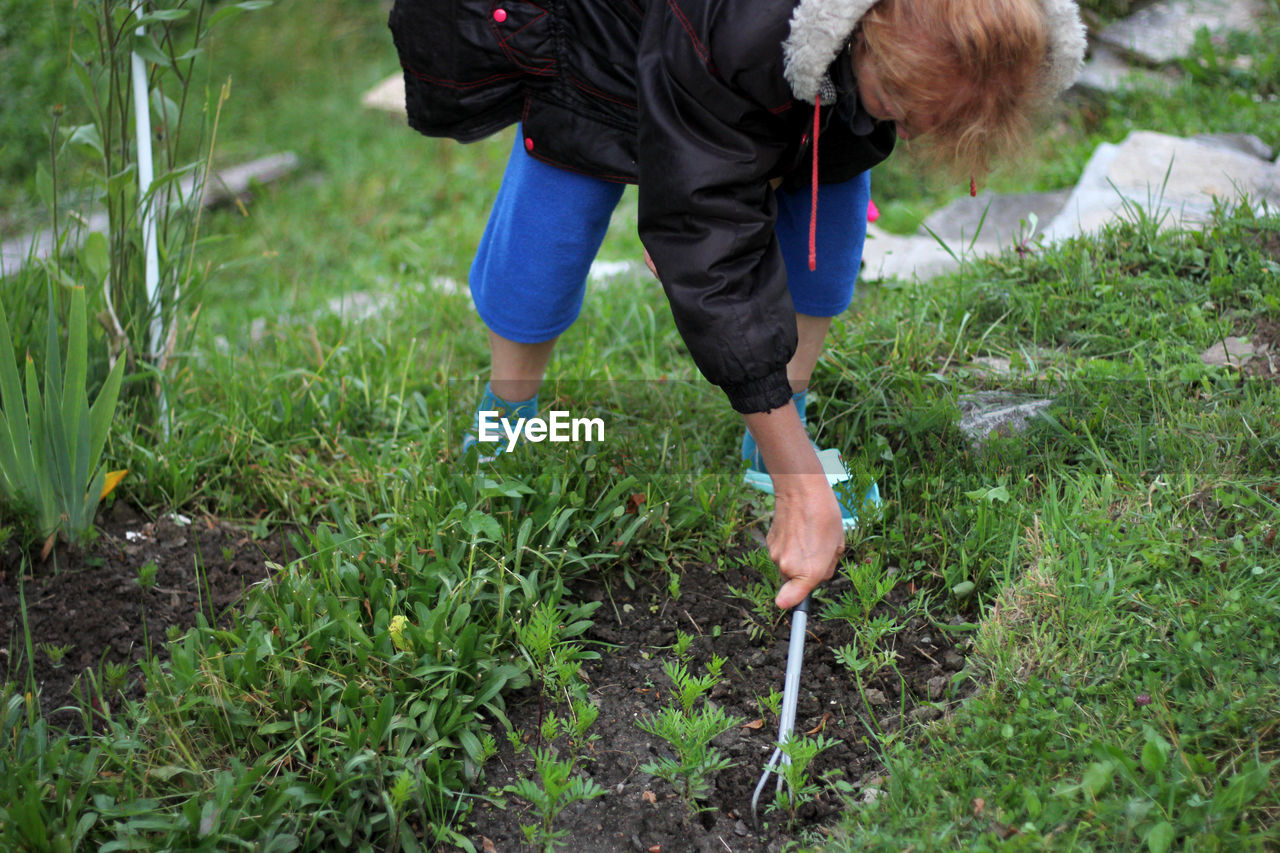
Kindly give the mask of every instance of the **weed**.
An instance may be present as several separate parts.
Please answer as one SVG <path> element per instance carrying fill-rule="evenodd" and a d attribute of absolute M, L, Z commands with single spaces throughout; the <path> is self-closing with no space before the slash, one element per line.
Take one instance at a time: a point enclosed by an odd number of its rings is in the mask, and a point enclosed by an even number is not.
<path fill-rule="evenodd" d="M 158 565 L 154 560 L 150 560 L 138 567 L 135 581 L 142 589 L 149 589 L 155 586 L 157 582 Z"/>
<path fill-rule="evenodd" d="M 694 707 L 715 684 L 719 683 L 723 660 L 713 655 L 706 675 L 697 678 L 690 674 L 684 663 L 669 661 L 664 664 L 664 671 L 674 686 L 679 705 L 666 705 L 655 714 L 647 715 L 637 723 L 641 729 L 666 741 L 673 748 L 675 759 L 665 756 L 643 765 L 641 769 L 670 783 L 691 809 L 698 810 L 697 803 L 709 793 L 712 775 L 734 764 L 710 744 L 712 740 L 742 722 L 741 718 L 729 715 L 722 708 L 705 703 L 695 712 Z"/>
<path fill-rule="evenodd" d="M 577 802 L 588 801 L 604 795 L 604 789 L 593 780 L 574 774 L 574 762 L 570 759 L 559 759 L 550 747 L 534 751 L 536 780 L 526 778 L 506 787 L 505 791 L 520 797 L 530 803 L 538 817 L 538 823 L 520 826 L 528 842 L 546 853 L 553 853 L 569 831 L 554 829 L 554 821 L 565 807 Z"/>
<path fill-rule="evenodd" d="M 825 609 L 824 617 L 844 619 L 856 627 L 870 618 L 872 612 L 895 586 L 895 579 L 884 571 L 881 556 L 872 553 L 862 560 L 845 560 L 840 571 L 851 583 L 852 589 L 844 593 L 839 600 Z"/>
<path fill-rule="evenodd" d="M 808 771 L 812 761 L 820 753 L 836 745 L 838 741 L 821 734 L 815 737 L 795 736 L 780 744 L 781 751 L 790 760 L 781 762 L 778 770 L 783 780 L 782 789 L 775 794 L 774 808 L 787 813 L 789 825 L 794 828 L 798 819 L 798 809 L 821 791 L 821 787 Z"/>
<path fill-rule="evenodd" d="M 687 662 L 690 654 L 693 640 L 693 636 L 677 628 L 676 633 L 676 640 L 673 646 L 673 652 L 679 660 Z"/>
<path fill-rule="evenodd" d="M 56 669 L 60 668 L 63 664 L 63 660 L 67 654 L 75 648 L 74 644 L 66 644 L 58 645 L 50 643 L 39 643 L 37 647 L 48 659 L 51 666 Z"/>
<path fill-rule="evenodd" d="M 781 702 L 783 698 L 783 694 L 775 689 L 771 689 L 767 696 L 757 697 L 756 701 L 762 717 L 769 715 L 776 717 L 780 714 Z"/>

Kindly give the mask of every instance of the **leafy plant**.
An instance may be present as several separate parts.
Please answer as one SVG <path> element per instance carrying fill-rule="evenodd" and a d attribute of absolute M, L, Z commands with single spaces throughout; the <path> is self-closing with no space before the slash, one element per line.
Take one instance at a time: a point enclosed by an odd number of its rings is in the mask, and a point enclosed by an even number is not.
<path fill-rule="evenodd" d="M 92 406 L 88 402 L 87 320 L 84 289 L 72 288 L 65 369 L 59 353 L 53 296 L 51 292 L 42 383 L 38 380 L 35 364 L 27 355 L 24 398 L 5 309 L 0 305 L 0 488 L 7 499 L 33 518 L 33 533 L 46 541 L 46 553 L 58 531 L 71 542 L 82 542 L 90 533 L 98 505 L 124 474 L 109 475 L 99 463 L 114 413 L 125 364 L 117 360 Z"/>
<path fill-rule="evenodd" d="M 798 818 L 798 809 L 822 790 L 809 772 L 809 767 L 817 755 L 835 745 L 839 741 L 821 734 L 813 738 L 801 735 L 790 738 L 779 746 L 789 761 L 781 762 L 778 771 L 782 775 L 784 783 L 781 790 L 776 792 L 774 807 L 787 813 L 790 825 L 794 826 Z"/>
<path fill-rule="evenodd" d="M 114 356 L 162 368 L 175 347 L 179 302 L 189 299 L 202 274 L 192 252 L 198 236 L 203 191 L 220 108 L 230 92 L 225 85 L 210 104 L 200 103 L 193 77 L 212 27 L 234 14 L 268 5 L 258 0 L 223 4 L 215 11 L 208 0 L 154 0 L 142 5 L 124 0 L 82 0 L 74 9 L 75 32 L 69 41 L 70 68 L 87 122 L 59 129 L 62 154 L 76 157 L 70 164 L 91 184 L 92 193 L 104 202 L 109 223 L 99 248 L 83 253 L 84 268 L 102 288 L 105 302 L 102 318 L 111 338 Z M 139 187 L 141 143 L 132 105 L 136 89 L 134 56 L 141 58 L 146 75 L 145 88 L 153 131 L 147 147 L 152 151 L 153 176 L 149 186 Z M 53 214 L 53 228 L 60 245 L 66 237 L 59 219 L 57 161 L 53 173 L 37 173 L 39 192 Z M 155 254 L 148 258 L 148 239 L 141 224 L 144 212 L 154 217 Z M 63 272 L 55 261 L 55 275 Z"/>
<path fill-rule="evenodd" d="M 836 603 L 828 608 L 826 612 L 827 617 L 842 618 L 856 626 L 870 618 L 872 612 L 895 586 L 895 579 L 884 571 L 879 557 L 870 555 L 862 560 L 849 560 L 843 564 L 841 572 L 851 583 L 852 589 L 845 592 Z"/>
<path fill-rule="evenodd" d="M 783 694 L 775 689 L 771 688 L 768 696 L 761 696 L 757 697 L 757 704 L 763 718 L 766 713 L 775 717 L 779 715 Z"/>
<path fill-rule="evenodd" d="M 56 669 L 63 665 L 63 660 L 68 652 L 74 649 L 74 644 L 65 644 L 41 643 L 36 647 L 46 655 L 49 660 L 51 666 Z"/>
<path fill-rule="evenodd" d="M 153 559 L 140 566 L 137 571 L 136 583 L 142 588 L 147 589 L 155 586 L 157 581 L 158 565 Z"/>
<path fill-rule="evenodd" d="M 696 803 L 709 792 L 711 775 L 732 766 L 732 762 L 711 745 L 712 740 L 742 722 L 742 718 L 727 714 L 722 708 L 705 703 L 695 712 L 694 707 L 715 684 L 719 683 L 724 660 L 714 654 L 703 677 L 693 677 L 683 663 L 669 661 L 664 664 L 664 671 L 675 687 L 679 706 L 667 706 L 637 722 L 641 729 L 668 742 L 674 751 L 675 758 L 665 756 L 642 766 L 641 770 L 670 782 L 691 809 L 697 809 Z"/>
<path fill-rule="evenodd" d="M 872 649 L 864 653 L 859 651 L 854 644 L 847 644 L 835 649 L 834 655 L 839 663 L 860 679 L 870 679 L 883 670 L 894 666 L 898 656 L 896 652 L 890 649 L 879 651 Z"/>
<path fill-rule="evenodd" d="M 503 789 L 528 801 L 533 807 L 539 818 L 538 823 L 520 826 L 528 841 L 546 853 L 553 853 L 561 840 L 567 836 L 568 830 L 554 828 L 554 821 L 564 808 L 576 802 L 588 801 L 604 795 L 604 789 L 593 780 L 574 773 L 574 762 L 570 759 L 559 759 L 550 747 L 535 751 L 535 770 L 538 780 L 523 778 Z"/>

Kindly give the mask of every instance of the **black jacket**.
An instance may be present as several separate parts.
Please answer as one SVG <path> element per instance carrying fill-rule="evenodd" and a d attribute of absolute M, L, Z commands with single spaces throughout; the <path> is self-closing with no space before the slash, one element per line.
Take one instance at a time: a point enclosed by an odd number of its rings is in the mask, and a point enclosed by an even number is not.
<path fill-rule="evenodd" d="M 840 94 L 826 76 L 861 16 L 876 0 L 681 0 L 396 0 L 389 21 L 404 71 L 409 124 L 425 134 L 472 141 L 521 120 L 529 153 L 548 163 L 609 180 L 639 183 L 639 233 L 659 272 L 680 333 L 704 376 L 725 391 L 735 409 L 748 414 L 784 406 L 791 396 L 785 368 L 796 348 L 795 315 L 773 226 L 776 212 L 771 180 L 792 189 L 809 185 L 815 94 L 823 90 L 819 143 L 819 183 L 848 180 L 887 157 L 896 135 L 891 123 L 864 127 L 860 136 L 835 115 L 849 115 L 847 90 L 843 109 L 827 109 Z M 1048 4 L 1072 4 L 1074 0 L 1042 0 Z"/>

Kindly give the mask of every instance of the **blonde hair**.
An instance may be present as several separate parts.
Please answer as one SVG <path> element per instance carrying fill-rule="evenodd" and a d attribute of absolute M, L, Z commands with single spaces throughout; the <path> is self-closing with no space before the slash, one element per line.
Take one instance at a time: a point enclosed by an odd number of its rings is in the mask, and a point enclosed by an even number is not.
<path fill-rule="evenodd" d="M 872 64 L 885 93 L 906 116 L 929 116 L 933 122 L 922 139 L 927 158 L 964 177 L 987 173 L 993 161 L 1019 150 L 1029 132 L 1034 114 L 1044 100 L 1041 76 L 1047 57 L 1049 35 L 1039 0 L 880 0 L 861 20 L 854 42 L 855 57 Z"/>

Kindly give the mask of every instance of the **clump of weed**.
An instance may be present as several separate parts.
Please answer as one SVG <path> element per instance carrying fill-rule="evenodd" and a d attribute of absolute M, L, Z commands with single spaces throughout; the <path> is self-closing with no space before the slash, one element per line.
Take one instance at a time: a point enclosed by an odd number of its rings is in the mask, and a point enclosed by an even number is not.
<path fill-rule="evenodd" d="M 593 780 L 574 773 L 575 761 L 559 758 L 551 747 L 536 750 L 534 754 L 536 779 L 523 778 L 503 790 L 527 800 L 533 807 L 538 819 L 537 823 L 520 825 L 527 841 L 545 853 L 553 853 L 568 834 L 568 829 L 555 829 L 554 821 L 564 808 L 576 802 L 588 801 L 604 795 L 604 789 Z M 547 720 L 553 720 L 555 715 L 548 715 Z"/>
<path fill-rule="evenodd" d="M 663 779 L 671 784 L 692 810 L 699 811 L 698 801 L 704 799 L 709 791 L 713 774 L 732 766 L 732 762 L 710 744 L 712 740 L 742 722 L 742 718 L 727 714 L 722 708 L 703 701 L 699 709 L 694 708 L 720 680 L 724 659 L 713 654 L 705 675 L 694 677 L 682 662 L 666 662 L 663 670 L 674 686 L 678 704 L 667 706 L 637 722 L 641 729 L 666 741 L 673 749 L 675 758 L 665 756 L 641 766 L 642 771 Z"/>

